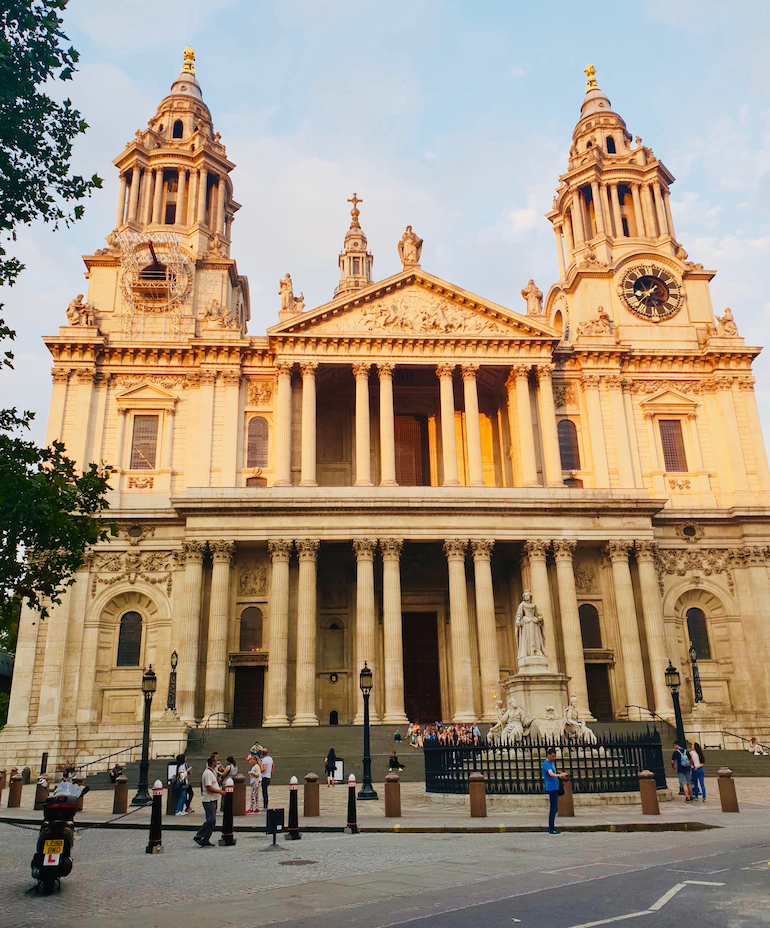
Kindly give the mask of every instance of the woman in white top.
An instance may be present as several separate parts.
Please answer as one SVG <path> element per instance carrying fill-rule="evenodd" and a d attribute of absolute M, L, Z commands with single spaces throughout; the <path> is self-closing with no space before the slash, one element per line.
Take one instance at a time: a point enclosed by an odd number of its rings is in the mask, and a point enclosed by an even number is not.
<path fill-rule="evenodd" d="M 261 778 L 261 760 L 256 758 L 252 758 L 253 764 L 249 771 L 250 785 L 250 807 L 247 811 L 247 814 L 260 813 L 259 802 Z"/>
<path fill-rule="evenodd" d="M 696 742 L 690 746 L 689 755 L 691 762 L 691 770 L 693 793 L 693 800 L 697 800 L 702 795 L 702 801 L 706 802 L 705 777 L 705 759 L 702 748 L 699 743 Z"/>

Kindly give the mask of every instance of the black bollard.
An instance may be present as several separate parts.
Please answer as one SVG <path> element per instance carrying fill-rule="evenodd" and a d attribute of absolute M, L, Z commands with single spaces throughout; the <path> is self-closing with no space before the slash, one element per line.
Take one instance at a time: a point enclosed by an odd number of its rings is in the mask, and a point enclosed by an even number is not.
<path fill-rule="evenodd" d="M 225 790 L 222 829 L 222 836 L 218 843 L 221 846 L 232 846 L 236 844 L 236 840 L 233 834 L 233 802 L 234 782 L 232 777 L 228 777 L 224 786 Z"/>
<path fill-rule="evenodd" d="M 356 804 L 356 779 L 354 774 L 350 774 L 348 781 L 348 802 L 347 825 L 345 829 L 345 834 L 359 834 L 357 823 Z"/>
<path fill-rule="evenodd" d="M 162 805 L 163 787 L 160 780 L 156 780 L 152 789 L 152 796 L 153 794 L 151 815 L 149 841 L 146 850 L 147 854 L 158 853 L 162 853 Z"/>
<path fill-rule="evenodd" d="M 289 804 L 288 827 L 286 835 L 286 840 L 301 840 L 301 835 L 299 830 L 298 813 L 298 781 L 296 776 L 290 777 L 290 791 Z"/>

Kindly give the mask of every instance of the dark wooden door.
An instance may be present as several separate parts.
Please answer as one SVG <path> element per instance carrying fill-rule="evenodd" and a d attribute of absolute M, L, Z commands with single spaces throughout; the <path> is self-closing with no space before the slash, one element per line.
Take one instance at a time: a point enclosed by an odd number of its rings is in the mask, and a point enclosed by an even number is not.
<path fill-rule="evenodd" d="M 235 668 L 235 683 L 233 717 L 233 728 L 253 728 L 261 726 L 263 718 L 263 697 L 265 668 L 261 666 Z"/>
<path fill-rule="evenodd" d="M 405 612 L 402 618 L 403 628 L 404 680 L 405 712 L 410 721 L 418 721 L 423 725 L 442 719 L 437 616 L 436 612 Z"/>
<path fill-rule="evenodd" d="M 420 423 L 415 417 L 399 415 L 394 418 L 396 473 L 396 479 L 399 486 L 423 486 L 421 432 Z"/>
<path fill-rule="evenodd" d="M 591 713 L 598 721 L 613 721 L 614 718 L 608 668 L 607 664 L 599 664 L 589 663 L 585 665 L 589 707 Z"/>

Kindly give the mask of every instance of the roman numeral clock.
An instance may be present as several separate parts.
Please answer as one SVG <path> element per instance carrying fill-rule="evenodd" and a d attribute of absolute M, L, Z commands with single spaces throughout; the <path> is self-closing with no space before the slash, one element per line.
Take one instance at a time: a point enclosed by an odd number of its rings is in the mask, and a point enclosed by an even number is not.
<path fill-rule="evenodd" d="M 682 284 L 669 272 L 654 265 L 647 264 L 631 268 L 624 274 L 618 287 L 618 292 L 626 307 L 636 315 L 653 322 L 659 322 L 676 314 L 681 307 L 683 296 Z"/>

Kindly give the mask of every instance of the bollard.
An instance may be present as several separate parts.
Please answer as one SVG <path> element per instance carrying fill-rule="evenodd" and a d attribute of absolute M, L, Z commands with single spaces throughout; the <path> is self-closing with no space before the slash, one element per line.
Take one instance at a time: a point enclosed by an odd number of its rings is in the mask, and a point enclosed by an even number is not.
<path fill-rule="evenodd" d="M 401 813 L 400 783 L 398 774 L 394 773 L 388 773 L 385 778 L 385 817 L 394 818 L 401 818 Z"/>
<path fill-rule="evenodd" d="M 0 771 L 0 794 L 6 788 L 7 782 L 7 771 L 4 769 Z"/>
<path fill-rule="evenodd" d="M 653 815 L 660 815 L 660 810 L 654 773 L 648 770 L 643 770 L 638 773 L 639 783 L 639 787 L 642 809 L 642 814 Z"/>
<path fill-rule="evenodd" d="M 73 784 L 82 788 L 85 784 L 85 778 L 81 775 L 74 777 L 72 779 Z M 83 806 L 84 796 L 81 790 L 81 793 L 76 801 L 77 807 L 79 811 L 83 811 Z"/>
<path fill-rule="evenodd" d="M 360 833 L 357 825 L 356 802 L 356 779 L 354 774 L 350 774 L 348 780 L 348 798 L 347 821 L 347 826 L 344 830 L 345 834 L 353 835 Z"/>
<path fill-rule="evenodd" d="M 289 814 L 288 819 L 288 826 L 286 836 L 286 840 L 301 840 L 301 835 L 299 830 L 298 813 L 298 781 L 296 776 L 291 776 L 290 781 Z"/>
<path fill-rule="evenodd" d="M 21 802 L 23 780 L 18 774 L 11 777 L 8 804 L 8 808 L 20 808 Z"/>
<path fill-rule="evenodd" d="M 34 810 L 40 810 L 44 808 L 49 795 L 49 789 L 47 776 L 40 776 L 37 781 L 34 803 Z"/>
<path fill-rule="evenodd" d="M 305 784 L 304 788 L 303 807 L 303 817 L 318 817 L 320 814 L 319 779 L 315 773 L 307 773 L 304 778 Z"/>
<path fill-rule="evenodd" d="M 180 789 L 185 788 L 169 779 L 167 786 L 167 795 L 165 812 L 166 816 L 175 815 Z"/>
<path fill-rule="evenodd" d="M 146 854 L 158 853 L 162 853 L 162 805 L 163 787 L 160 780 L 156 780 L 152 789 L 153 793 L 149 838 L 149 840 L 146 850 Z"/>
<path fill-rule="evenodd" d="M 722 813 L 735 813 L 739 812 L 739 808 L 736 793 L 735 782 L 732 778 L 732 771 L 728 768 L 724 767 L 717 770 L 718 783 Z"/>
<path fill-rule="evenodd" d="M 558 801 L 558 813 L 559 817 L 575 817 L 572 778 L 571 773 L 567 772 L 561 782 L 563 784 L 564 794 L 559 796 Z"/>
<path fill-rule="evenodd" d="M 31 768 L 27 766 L 23 768 L 21 773 L 23 785 L 29 785 L 31 781 Z"/>
<path fill-rule="evenodd" d="M 116 779 L 115 786 L 113 804 L 113 814 L 126 814 L 128 805 L 128 781 L 126 776 L 122 775 Z"/>
<path fill-rule="evenodd" d="M 485 778 L 482 773 L 474 772 L 470 774 L 469 781 L 470 817 L 487 817 L 486 802 Z"/>
<path fill-rule="evenodd" d="M 233 834 L 233 804 L 234 782 L 232 777 L 228 777 L 225 782 L 224 787 L 225 791 L 222 827 L 222 837 L 218 842 L 219 846 L 232 846 L 236 844 L 236 840 Z"/>
<path fill-rule="evenodd" d="M 234 778 L 233 805 L 233 816 L 245 816 L 246 812 L 246 792 L 245 779 L 243 775 L 237 774 Z"/>

